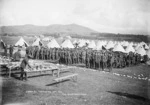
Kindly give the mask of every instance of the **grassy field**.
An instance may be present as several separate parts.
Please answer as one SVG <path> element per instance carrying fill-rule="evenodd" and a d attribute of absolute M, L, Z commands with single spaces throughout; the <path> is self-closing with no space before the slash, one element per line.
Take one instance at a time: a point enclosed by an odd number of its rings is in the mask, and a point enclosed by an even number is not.
<path fill-rule="evenodd" d="M 108 72 L 98 71 L 81 67 L 74 67 L 68 70 L 70 71 L 70 72 L 66 72 L 62 72 L 60 76 L 68 75 L 72 71 L 74 73 L 78 73 L 78 77 L 77 82 L 70 81 L 66 81 L 58 85 L 59 86 L 54 85 L 52 80 L 57 77 L 52 77 L 52 75 L 47 75 L 35 77 L 31 77 L 26 81 L 21 81 L 17 79 L 17 75 L 10 78 L 9 79 L 5 77 L 1 77 L 3 82 L 2 85 L 2 101 L 4 105 L 10 103 L 14 103 L 14 105 L 18 103 L 22 105 L 149 105 L 150 100 L 150 81 L 147 80 L 150 78 L 149 66 L 142 64 L 132 67 L 130 67 L 122 69 L 113 69 L 113 71 L 109 73 Z M 143 79 L 146 78 L 145 80 Z"/>

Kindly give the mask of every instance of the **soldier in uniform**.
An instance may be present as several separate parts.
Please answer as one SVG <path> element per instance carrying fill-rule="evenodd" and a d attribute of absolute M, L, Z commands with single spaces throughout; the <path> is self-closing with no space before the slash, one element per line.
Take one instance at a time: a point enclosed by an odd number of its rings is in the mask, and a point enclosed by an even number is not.
<path fill-rule="evenodd" d="M 4 53 L 5 51 L 5 56 L 7 56 L 7 43 L 5 46 Z"/>
<path fill-rule="evenodd" d="M 67 56 L 68 60 L 67 58 L 67 61 L 69 65 L 72 64 L 71 56 L 70 51 L 66 52 L 68 53 Z"/>
<path fill-rule="evenodd" d="M 90 68 L 90 52 L 88 51 L 86 51 L 86 67 L 89 68 Z"/>
<path fill-rule="evenodd" d="M 86 50 L 82 51 L 82 63 L 86 64 L 85 63 L 86 55 L 86 51 L 84 51 Z"/>
<path fill-rule="evenodd" d="M 40 59 L 44 60 L 43 59 L 43 47 L 41 47 L 40 50 Z"/>
<path fill-rule="evenodd" d="M 31 55 L 26 55 L 24 59 L 22 61 L 20 67 L 21 71 L 20 80 L 24 80 L 23 79 L 27 80 L 27 73 L 23 70 L 25 69 L 27 65 L 31 68 L 31 67 L 28 61 L 29 59 L 30 57 L 31 59 Z M 25 76 L 25 77 L 24 78 L 24 76 Z"/>
<path fill-rule="evenodd" d="M 108 57 L 107 63 L 109 72 L 112 71 L 112 59 L 113 61 L 112 56 L 109 52 Z"/>
<path fill-rule="evenodd" d="M 10 57 L 12 57 L 13 53 L 13 47 L 14 46 L 10 45 L 9 54 L 10 52 Z"/>
<path fill-rule="evenodd" d="M 40 50 L 38 46 L 37 48 L 36 55 L 36 59 L 39 59 L 40 54 Z"/>
<path fill-rule="evenodd" d="M 20 54 L 21 49 L 18 49 L 18 51 L 14 53 L 13 58 L 14 61 L 20 61 L 21 57 L 21 52 Z"/>
<path fill-rule="evenodd" d="M 52 60 L 55 60 L 55 48 L 53 48 L 52 51 Z"/>
<path fill-rule="evenodd" d="M 102 69 L 104 72 L 105 68 L 107 68 L 107 55 L 104 53 L 102 57 Z"/>

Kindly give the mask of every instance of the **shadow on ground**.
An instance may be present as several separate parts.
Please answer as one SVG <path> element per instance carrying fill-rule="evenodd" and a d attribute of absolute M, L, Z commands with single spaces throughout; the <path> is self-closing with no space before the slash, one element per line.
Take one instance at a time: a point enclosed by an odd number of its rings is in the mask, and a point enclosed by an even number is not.
<path fill-rule="evenodd" d="M 116 94 L 114 95 L 124 96 L 128 98 L 135 99 L 143 101 L 149 101 L 150 103 L 150 100 L 144 97 L 132 94 L 120 92 L 118 92 L 106 91 L 109 93 Z"/>
<path fill-rule="evenodd" d="M 45 85 L 48 86 L 54 86 L 52 85 L 58 86 L 58 85 L 67 81 L 70 81 L 68 80 L 70 79 L 59 82 L 55 82 L 50 84 Z"/>

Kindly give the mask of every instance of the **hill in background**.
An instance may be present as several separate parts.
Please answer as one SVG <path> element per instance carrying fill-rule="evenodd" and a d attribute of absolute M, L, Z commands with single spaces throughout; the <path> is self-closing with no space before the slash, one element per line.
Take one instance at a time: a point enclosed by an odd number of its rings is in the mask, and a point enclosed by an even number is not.
<path fill-rule="evenodd" d="M 46 26 L 41 26 L 31 25 L 27 24 L 29 25 L 25 25 L 11 26 L 1 26 L 0 29 L 0 34 L 23 34 L 21 35 L 30 34 L 46 34 L 61 33 L 73 34 L 86 35 L 90 35 L 91 33 L 95 33 L 97 32 L 91 29 L 80 25 L 74 24 L 63 25 L 57 24 Z"/>

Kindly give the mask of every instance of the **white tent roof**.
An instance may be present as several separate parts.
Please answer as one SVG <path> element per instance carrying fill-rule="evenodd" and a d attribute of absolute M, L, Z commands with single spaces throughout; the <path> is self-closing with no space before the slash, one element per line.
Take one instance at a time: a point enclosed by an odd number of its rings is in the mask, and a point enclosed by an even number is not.
<path fill-rule="evenodd" d="M 42 45 L 42 41 L 41 43 L 40 38 L 38 38 L 34 41 L 36 42 L 33 42 L 32 46 L 40 46 L 40 42 Z"/>
<path fill-rule="evenodd" d="M 101 50 L 102 49 L 102 45 L 103 46 L 106 44 L 102 41 L 98 41 L 96 46 L 96 50 Z"/>
<path fill-rule="evenodd" d="M 25 46 L 23 45 L 29 46 L 29 44 L 21 37 L 17 42 L 15 45 L 16 46 Z"/>
<path fill-rule="evenodd" d="M 140 44 L 136 44 L 135 50 L 136 50 L 140 47 L 142 46 Z"/>
<path fill-rule="evenodd" d="M 144 42 L 141 42 L 140 45 L 142 46 L 146 46 L 143 48 L 148 49 L 149 49 L 148 45 Z"/>
<path fill-rule="evenodd" d="M 135 52 L 135 50 L 132 45 L 133 44 L 129 44 L 126 49 L 127 54 L 128 53 L 131 52 Z"/>
<path fill-rule="evenodd" d="M 56 40 L 54 39 L 52 39 L 47 45 L 48 48 L 60 48 L 60 47 Z"/>
<path fill-rule="evenodd" d="M 123 47 L 119 44 L 116 44 L 113 50 L 113 51 L 124 52 L 125 53 L 126 52 Z"/>
<path fill-rule="evenodd" d="M 85 41 L 81 39 L 81 40 L 78 41 L 79 45 L 79 47 L 83 47 L 85 45 Z"/>
<path fill-rule="evenodd" d="M 141 56 L 147 55 L 146 54 L 146 52 L 144 48 L 142 47 L 144 46 L 140 46 L 136 51 L 136 53 L 141 54 Z"/>
<path fill-rule="evenodd" d="M 106 49 L 114 48 L 114 44 L 113 41 L 109 41 L 106 46 Z"/>
<path fill-rule="evenodd" d="M 78 43 L 76 39 L 74 39 L 73 44 L 74 44 Z"/>
<path fill-rule="evenodd" d="M 51 39 L 49 37 L 45 37 L 41 40 L 45 41 L 49 41 Z"/>
<path fill-rule="evenodd" d="M 71 39 L 66 39 L 61 45 L 61 47 L 66 48 L 74 48 L 73 44 L 72 43 L 70 40 Z"/>
<path fill-rule="evenodd" d="M 89 43 L 88 48 L 94 48 L 92 49 L 96 48 L 96 44 L 95 44 L 94 40 L 93 40 Z"/>
<path fill-rule="evenodd" d="M 129 44 L 129 42 L 125 41 L 124 41 L 122 45 L 123 46 L 128 46 Z"/>

